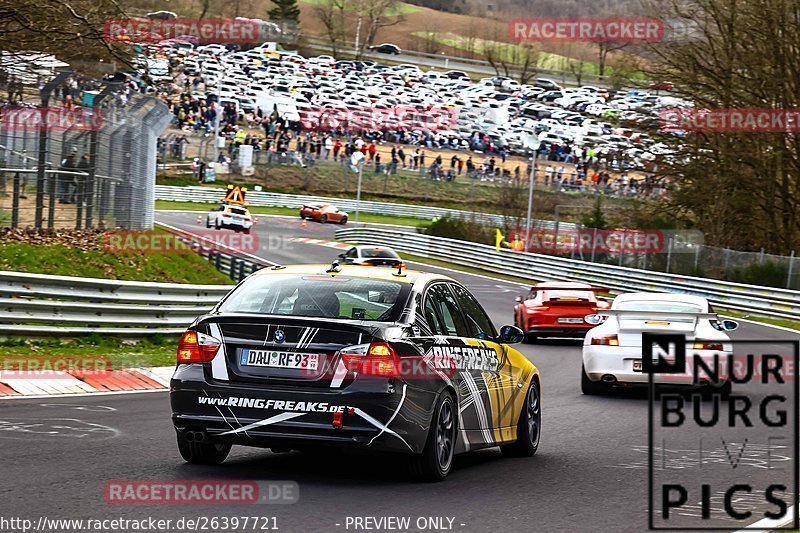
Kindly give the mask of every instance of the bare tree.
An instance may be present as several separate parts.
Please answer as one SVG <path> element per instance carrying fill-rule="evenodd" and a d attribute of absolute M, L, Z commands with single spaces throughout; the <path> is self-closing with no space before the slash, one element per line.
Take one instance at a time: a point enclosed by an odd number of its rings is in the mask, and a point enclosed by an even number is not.
<path fill-rule="evenodd" d="M 800 247 L 800 134 L 788 124 L 784 131 L 696 131 L 681 140 L 661 132 L 661 137 L 672 149 L 672 156 L 659 163 L 659 173 L 674 178 L 668 207 L 675 213 L 679 213 L 705 233 L 706 242 L 714 245 L 757 250 L 763 247 L 769 251 L 785 254 Z M 670 0 L 653 5 L 654 14 L 665 20 L 692 21 L 697 33 L 679 43 L 673 42 L 647 47 L 653 59 L 647 77 L 656 80 L 668 80 L 673 84 L 675 94 L 692 100 L 696 109 L 740 109 L 767 108 L 777 113 L 798 108 L 800 91 L 800 3 L 787 0 Z"/>
<path fill-rule="evenodd" d="M 347 5 L 347 0 L 324 0 L 314 6 L 314 13 L 323 25 L 325 29 L 325 33 L 334 56 L 339 52 L 341 44 L 344 42 L 346 34 L 346 21 L 345 12 Z"/>
<path fill-rule="evenodd" d="M 108 21 L 128 18 L 122 8 L 113 0 L 98 2 L 94 0 L 44 0 L 37 2 L 25 0 L 0 0 L 0 50 L 12 54 L 21 54 L 32 51 L 53 55 L 66 62 L 81 60 L 80 64 L 87 67 L 116 60 L 127 62 L 130 56 L 129 46 L 109 41 L 104 33 L 104 24 Z"/>
<path fill-rule="evenodd" d="M 611 52 L 621 50 L 627 47 L 629 43 L 621 42 L 623 43 L 613 42 L 597 42 L 598 50 L 598 73 L 600 76 L 604 76 L 608 55 Z"/>
<path fill-rule="evenodd" d="M 391 15 L 392 11 L 397 9 L 399 3 L 395 0 L 361 0 L 361 6 L 360 15 L 366 24 L 365 36 L 363 40 L 363 44 L 359 45 L 358 55 L 361 56 L 366 48 L 374 44 L 378 31 L 382 28 L 392 26 L 403 22 L 405 19 L 403 15 Z"/>

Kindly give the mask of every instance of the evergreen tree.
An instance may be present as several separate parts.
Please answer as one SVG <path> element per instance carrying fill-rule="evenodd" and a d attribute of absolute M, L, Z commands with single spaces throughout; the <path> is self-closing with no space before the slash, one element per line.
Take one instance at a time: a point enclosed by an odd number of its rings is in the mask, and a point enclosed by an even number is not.
<path fill-rule="evenodd" d="M 275 8 L 267 11 L 271 21 L 280 22 L 290 21 L 295 23 L 299 22 L 300 9 L 298 7 L 297 0 L 272 0 L 272 2 L 275 6 Z"/>

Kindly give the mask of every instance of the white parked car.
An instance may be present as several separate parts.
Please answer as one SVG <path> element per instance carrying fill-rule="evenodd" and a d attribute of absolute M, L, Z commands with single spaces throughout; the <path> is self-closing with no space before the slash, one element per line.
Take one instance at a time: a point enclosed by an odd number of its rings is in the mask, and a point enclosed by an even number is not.
<path fill-rule="evenodd" d="M 217 229 L 229 228 L 246 233 L 249 233 L 254 223 L 253 218 L 247 208 L 239 205 L 234 205 L 224 204 L 208 212 L 206 223 L 207 229 L 213 227 Z"/>
<path fill-rule="evenodd" d="M 730 393 L 731 383 L 727 378 L 722 383 L 712 383 L 705 374 L 700 376 L 696 385 L 693 372 L 695 358 L 700 358 L 713 370 L 715 355 L 720 363 L 720 376 L 727 377 L 727 360 L 733 349 L 727 332 L 739 327 L 736 321 L 719 319 L 705 298 L 697 296 L 661 293 L 642 293 L 624 294 L 617 296 L 608 310 L 603 310 L 594 315 L 587 315 L 586 322 L 597 325 L 586 333 L 583 344 L 581 386 L 583 394 L 600 394 L 614 386 L 639 385 L 648 384 L 649 375 L 642 370 L 642 333 L 681 334 L 686 338 L 687 369 L 685 374 L 654 374 L 654 382 L 682 386 L 704 385 L 717 388 L 724 395 Z"/>

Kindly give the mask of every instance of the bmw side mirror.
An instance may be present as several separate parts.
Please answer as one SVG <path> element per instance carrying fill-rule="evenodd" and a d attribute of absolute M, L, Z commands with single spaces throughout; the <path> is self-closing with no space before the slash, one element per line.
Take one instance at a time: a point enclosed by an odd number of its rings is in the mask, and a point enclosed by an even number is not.
<path fill-rule="evenodd" d="M 500 328 L 499 341 L 504 344 L 513 344 L 523 342 L 525 335 L 523 331 L 517 327 L 512 325 L 505 325 Z"/>
<path fill-rule="evenodd" d="M 603 322 L 603 318 L 601 315 L 595 314 L 585 315 L 584 320 L 585 322 L 591 325 L 595 325 L 595 326 L 600 324 Z"/>
<path fill-rule="evenodd" d="M 739 327 L 739 323 L 733 320 L 723 320 L 722 323 L 722 329 L 725 331 L 731 331 L 735 330 Z"/>

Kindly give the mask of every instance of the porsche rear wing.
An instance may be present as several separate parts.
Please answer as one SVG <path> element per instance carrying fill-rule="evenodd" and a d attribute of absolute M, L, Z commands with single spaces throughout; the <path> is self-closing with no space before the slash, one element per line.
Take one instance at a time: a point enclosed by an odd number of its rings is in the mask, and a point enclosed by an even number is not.
<path fill-rule="evenodd" d="M 643 321 L 647 325 L 668 325 L 671 319 L 676 322 L 688 324 L 690 318 L 694 329 L 700 320 L 706 320 L 719 321 L 717 313 L 700 313 L 663 311 L 635 310 L 598 310 L 595 314 L 602 317 L 615 316 L 619 320 L 626 319 Z"/>
<path fill-rule="evenodd" d="M 611 292 L 607 287 L 570 287 L 566 286 L 540 287 L 534 286 L 530 288 L 533 291 L 542 291 L 546 292 L 553 291 L 572 291 L 577 292 L 581 291 L 594 292 Z"/>
<path fill-rule="evenodd" d="M 609 310 L 598 310 L 597 314 L 603 316 L 643 315 L 647 317 L 662 317 L 689 318 L 715 320 L 719 319 L 717 313 L 699 313 L 666 311 L 632 310 L 607 309 Z"/>

